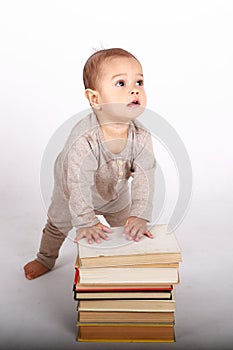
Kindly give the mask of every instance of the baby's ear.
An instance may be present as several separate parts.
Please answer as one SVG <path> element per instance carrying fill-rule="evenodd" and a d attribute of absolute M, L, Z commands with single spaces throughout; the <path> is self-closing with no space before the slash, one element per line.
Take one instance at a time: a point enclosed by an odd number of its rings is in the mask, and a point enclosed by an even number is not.
<path fill-rule="evenodd" d="M 85 90 L 85 96 L 88 100 L 92 108 L 96 109 L 100 109 L 99 100 L 99 95 L 97 91 L 95 90 L 89 89 L 89 88 Z"/>

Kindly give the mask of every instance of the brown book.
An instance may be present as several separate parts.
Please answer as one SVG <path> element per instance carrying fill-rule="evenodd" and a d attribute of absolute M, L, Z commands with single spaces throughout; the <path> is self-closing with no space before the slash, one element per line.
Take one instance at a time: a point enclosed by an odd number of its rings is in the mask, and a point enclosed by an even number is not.
<path fill-rule="evenodd" d="M 78 321 L 82 323 L 90 323 L 94 322 L 96 323 L 101 322 L 130 323 L 174 323 L 174 312 L 116 312 L 108 312 L 100 311 L 102 312 L 88 311 L 81 311 L 80 312 L 78 308 Z"/>
<path fill-rule="evenodd" d="M 129 324 L 125 323 L 119 324 L 110 324 L 106 323 L 102 324 L 88 324 L 88 325 L 80 323 L 78 326 L 79 330 L 78 337 L 78 341 L 88 341 L 99 342 L 103 341 L 120 342 L 168 342 L 174 342 L 175 338 L 174 329 L 174 324 L 134 324 L 136 323 Z"/>
<path fill-rule="evenodd" d="M 122 266 L 128 265 L 129 267 L 133 265 L 135 266 L 143 264 L 172 264 L 181 262 L 182 258 L 180 248 L 174 232 L 169 232 L 169 225 L 154 225 L 148 229 L 155 235 L 153 239 L 143 236 L 139 242 L 132 241 L 125 245 L 111 247 L 111 239 L 105 242 L 109 243 L 109 247 L 101 248 L 101 243 L 98 245 L 81 244 L 81 241 L 78 245 L 78 260 L 77 265 L 81 268 L 93 267 Z M 122 235 L 123 227 L 119 227 L 117 228 L 112 228 L 112 232 L 109 236 L 113 235 L 118 236 Z"/>

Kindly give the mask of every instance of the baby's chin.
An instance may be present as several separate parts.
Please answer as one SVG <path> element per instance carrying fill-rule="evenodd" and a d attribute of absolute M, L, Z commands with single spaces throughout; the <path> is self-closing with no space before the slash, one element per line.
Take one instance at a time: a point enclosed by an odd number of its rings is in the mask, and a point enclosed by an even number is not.
<path fill-rule="evenodd" d="M 125 117 L 130 118 L 132 120 L 137 118 L 144 112 L 145 108 L 145 106 L 139 105 L 128 105 L 127 104 L 126 109 Z"/>
<path fill-rule="evenodd" d="M 109 115 L 113 116 L 115 120 L 119 120 L 119 122 L 126 122 L 137 118 L 144 112 L 145 108 L 146 107 L 139 104 L 132 104 L 114 103 L 110 103 L 112 104 L 108 104 L 102 105 L 102 110 L 106 112 Z"/>

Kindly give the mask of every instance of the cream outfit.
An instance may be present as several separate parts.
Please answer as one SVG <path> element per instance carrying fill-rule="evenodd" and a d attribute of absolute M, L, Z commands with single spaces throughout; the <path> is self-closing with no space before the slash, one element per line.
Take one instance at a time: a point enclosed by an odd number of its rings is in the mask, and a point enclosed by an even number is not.
<path fill-rule="evenodd" d="M 54 173 L 54 188 L 51 203 L 48 212 L 48 221 L 44 230 L 40 250 L 37 256 L 38 260 L 48 267 L 52 268 L 58 255 L 59 249 L 67 233 L 74 227 L 79 228 L 92 226 L 100 222 L 96 215 L 102 214 L 111 226 L 123 226 L 128 216 L 135 216 L 151 222 L 152 209 L 153 205 L 155 160 L 150 132 L 146 129 L 136 119 L 130 122 L 127 141 L 123 150 L 117 154 L 110 152 L 107 141 L 105 142 L 101 127 L 98 122 L 96 115 L 92 112 L 75 125 L 62 151 L 55 162 Z M 132 178 L 131 187 L 129 185 L 129 178 Z M 56 244 L 52 245 L 54 240 Z"/>

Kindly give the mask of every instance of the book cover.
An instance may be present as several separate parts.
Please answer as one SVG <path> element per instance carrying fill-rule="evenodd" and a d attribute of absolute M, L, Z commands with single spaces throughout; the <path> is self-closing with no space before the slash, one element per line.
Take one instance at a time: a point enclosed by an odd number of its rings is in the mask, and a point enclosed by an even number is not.
<path fill-rule="evenodd" d="M 120 324 L 110 324 L 106 323 L 100 324 L 93 323 L 88 325 L 80 323 L 78 326 L 79 331 L 78 334 L 78 341 L 96 341 L 100 342 L 105 341 L 115 341 L 128 342 L 126 341 L 143 342 L 155 341 L 159 342 L 164 341 L 173 342 L 175 341 L 174 324 L 136 324 L 134 323 L 130 324 L 126 323 Z"/>

